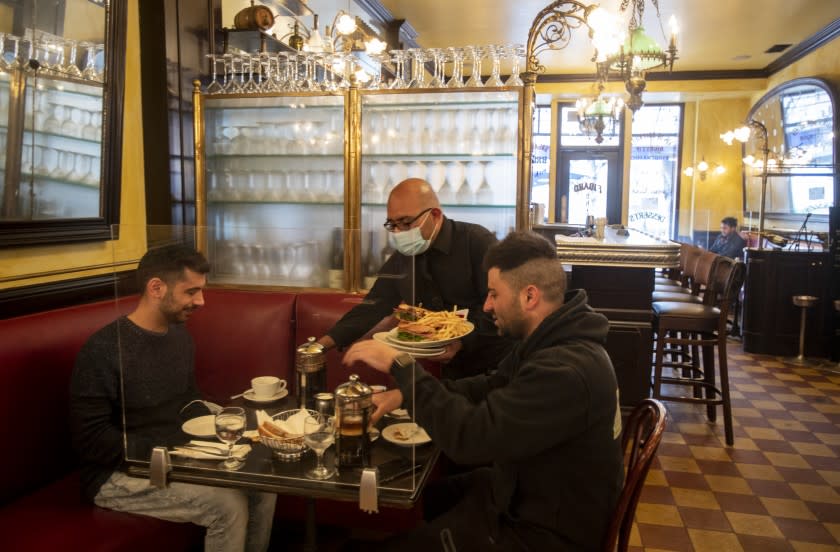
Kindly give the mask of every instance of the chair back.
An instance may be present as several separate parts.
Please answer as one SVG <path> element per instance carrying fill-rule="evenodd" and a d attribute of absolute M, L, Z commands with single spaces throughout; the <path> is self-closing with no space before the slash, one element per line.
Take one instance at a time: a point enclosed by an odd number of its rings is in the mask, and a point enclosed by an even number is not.
<path fill-rule="evenodd" d="M 681 278 L 685 287 L 689 287 L 692 278 L 701 254 L 703 250 L 699 247 L 688 244 L 682 244 L 680 250 L 680 262 Z"/>
<path fill-rule="evenodd" d="M 713 277 L 712 289 L 715 293 L 708 293 L 712 298 L 710 302 L 703 301 L 707 304 L 717 307 L 720 311 L 720 328 L 725 328 L 726 323 L 729 311 L 735 300 L 744 282 L 745 276 L 745 262 L 721 256 Z"/>
<path fill-rule="evenodd" d="M 693 274 L 691 287 L 693 295 L 697 295 L 709 289 L 713 276 L 715 272 L 715 268 L 719 260 L 720 256 L 715 253 L 707 251 L 702 251 L 699 256 Z"/>
<path fill-rule="evenodd" d="M 626 472 L 624 484 L 603 542 L 602 551 L 607 552 L 619 551 L 623 552 L 628 549 L 629 539 L 635 512 L 646 477 L 665 430 L 667 412 L 665 406 L 656 399 L 646 398 L 633 409 L 626 423 L 622 436 L 622 449 L 625 455 Z"/>

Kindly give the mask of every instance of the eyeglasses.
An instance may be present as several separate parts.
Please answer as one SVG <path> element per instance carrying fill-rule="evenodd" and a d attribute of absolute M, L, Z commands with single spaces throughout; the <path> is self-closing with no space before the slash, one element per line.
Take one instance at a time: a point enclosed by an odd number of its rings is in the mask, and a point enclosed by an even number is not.
<path fill-rule="evenodd" d="M 416 221 L 422 216 L 434 208 L 427 208 L 419 213 L 419 214 L 411 218 L 404 218 L 395 221 L 390 219 L 387 219 L 383 226 L 387 231 L 392 232 L 398 229 L 401 231 L 409 230 Z"/>

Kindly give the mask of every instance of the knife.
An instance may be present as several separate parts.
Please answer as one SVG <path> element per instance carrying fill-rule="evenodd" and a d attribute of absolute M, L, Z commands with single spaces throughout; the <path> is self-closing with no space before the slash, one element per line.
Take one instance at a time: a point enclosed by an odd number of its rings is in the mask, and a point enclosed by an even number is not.
<path fill-rule="evenodd" d="M 219 449 L 207 446 L 196 445 L 192 444 L 183 444 L 185 445 L 174 446 L 175 450 L 183 449 L 196 451 L 211 455 L 218 456 L 223 458 L 227 458 L 228 456 L 227 452 L 224 452 Z"/>

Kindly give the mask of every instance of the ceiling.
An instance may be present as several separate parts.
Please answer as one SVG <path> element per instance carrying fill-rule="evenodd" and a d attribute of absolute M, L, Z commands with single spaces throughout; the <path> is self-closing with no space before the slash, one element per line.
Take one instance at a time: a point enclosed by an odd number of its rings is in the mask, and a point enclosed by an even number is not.
<path fill-rule="evenodd" d="M 739 71 L 764 69 L 783 53 L 764 53 L 775 44 L 799 44 L 840 18 L 840 0 L 763 0 L 759 2 L 742 0 L 659 0 L 662 24 L 667 33 L 667 21 L 672 14 L 676 16 L 681 29 L 678 41 L 679 57 L 674 67 L 674 71 Z M 405 19 L 417 32 L 417 41 L 421 47 L 439 47 L 507 43 L 525 44 L 531 24 L 539 11 L 551 3 L 539 0 L 380 0 L 396 19 Z M 539 59 L 546 67 L 546 74 L 590 74 L 595 72 L 591 60 L 593 48 L 584 29 L 576 29 L 568 46 L 561 50 L 548 52 Z M 644 25 L 648 33 L 664 45 L 666 41 L 656 17 L 656 11 L 651 1 L 645 1 Z M 600 6 L 617 14 L 621 0 L 601 0 Z"/>

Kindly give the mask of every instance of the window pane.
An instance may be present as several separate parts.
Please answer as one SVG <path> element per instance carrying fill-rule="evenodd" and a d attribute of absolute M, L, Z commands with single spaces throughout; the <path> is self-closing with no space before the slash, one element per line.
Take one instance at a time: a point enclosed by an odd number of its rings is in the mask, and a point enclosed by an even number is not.
<path fill-rule="evenodd" d="M 574 106 L 564 106 L 560 108 L 560 140 L 561 146 L 573 146 L 602 147 L 615 146 L 619 145 L 620 129 L 620 125 L 615 125 L 611 132 L 609 127 L 604 131 L 603 138 L 603 142 L 599 144 L 595 142 L 595 136 L 591 136 L 584 134 L 580 127 L 577 110 Z"/>
<path fill-rule="evenodd" d="M 678 158 L 680 138 L 680 123 L 682 107 L 677 105 L 645 105 L 636 114 L 633 121 L 632 130 L 628 218 L 629 226 L 652 235 L 668 239 L 674 236 L 674 200 L 677 182 Z"/>

